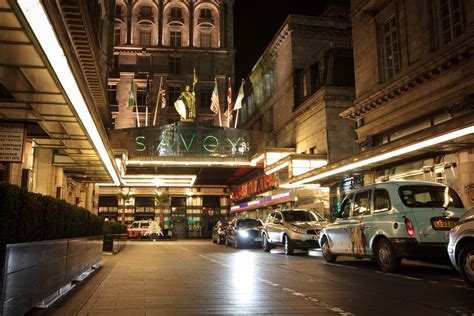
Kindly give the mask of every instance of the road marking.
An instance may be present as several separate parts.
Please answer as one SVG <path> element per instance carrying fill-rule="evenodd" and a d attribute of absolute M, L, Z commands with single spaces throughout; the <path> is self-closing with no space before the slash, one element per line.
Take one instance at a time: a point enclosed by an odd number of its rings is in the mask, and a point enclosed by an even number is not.
<path fill-rule="evenodd" d="M 347 266 L 339 264 L 325 262 L 321 262 L 321 264 L 329 265 L 334 266 L 346 268 L 351 269 L 363 270 L 360 268 L 351 266 Z"/>
<path fill-rule="evenodd" d="M 437 281 L 429 281 L 429 283 L 436 284 L 440 283 Z"/>
<path fill-rule="evenodd" d="M 421 281 L 423 279 L 413 277 L 405 276 L 396 274 L 388 273 L 384 273 L 387 275 L 393 276 L 397 277 L 402 278 L 413 280 Z"/>
<path fill-rule="evenodd" d="M 346 311 L 341 308 L 332 305 L 324 302 L 312 297 L 306 295 L 306 294 L 298 292 L 294 290 L 289 288 L 283 287 L 278 284 L 260 277 L 255 278 L 261 282 L 269 285 L 275 287 L 280 287 L 284 291 L 296 296 L 301 297 L 308 301 L 310 301 L 324 308 L 333 312 L 337 313 L 342 316 L 353 316 L 354 314 Z M 220 265 L 228 268 L 232 267 L 229 265 L 201 254 L 196 254 L 200 257 L 204 259 Z M 179 247 L 185 250 L 187 251 L 191 251 L 183 247 Z"/>
<path fill-rule="evenodd" d="M 468 290 L 474 291 L 472 290 L 474 290 L 474 288 L 472 288 L 466 285 L 456 285 L 452 287 L 463 289 Z"/>

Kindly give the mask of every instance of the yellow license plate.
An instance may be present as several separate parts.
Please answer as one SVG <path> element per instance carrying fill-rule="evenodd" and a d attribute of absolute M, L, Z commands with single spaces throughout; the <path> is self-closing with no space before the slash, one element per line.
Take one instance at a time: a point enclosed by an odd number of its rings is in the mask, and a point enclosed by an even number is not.
<path fill-rule="evenodd" d="M 451 220 L 437 220 L 433 221 L 433 227 L 436 229 L 449 229 L 455 226 L 456 222 Z"/>

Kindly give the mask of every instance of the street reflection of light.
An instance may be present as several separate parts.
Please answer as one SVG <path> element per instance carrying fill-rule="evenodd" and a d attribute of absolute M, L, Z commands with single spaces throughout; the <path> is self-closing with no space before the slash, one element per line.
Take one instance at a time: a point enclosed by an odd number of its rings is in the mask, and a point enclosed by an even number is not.
<path fill-rule="evenodd" d="M 234 259 L 232 266 L 232 282 L 232 286 L 235 290 L 235 296 L 232 298 L 235 299 L 237 304 L 247 304 L 251 303 L 256 300 L 255 296 L 257 293 L 256 285 L 257 285 L 256 279 L 257 277 L 255 270 L 255 261 L 254 254 L 245 250 L 235 254 Z"/>

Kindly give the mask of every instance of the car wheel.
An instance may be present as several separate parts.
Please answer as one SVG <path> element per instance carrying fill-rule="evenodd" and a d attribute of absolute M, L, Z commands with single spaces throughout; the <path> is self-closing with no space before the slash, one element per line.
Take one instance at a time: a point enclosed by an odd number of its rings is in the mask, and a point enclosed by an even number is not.
<path fill-rule="evenodd" d="M 236 249 L 240 249 L 241 247 L 241 242 L 239 242 L 239 238 L 237 237 L 235 237 L 235 241 L 234 246 Z"/>
<path fill-rule="evenodd" d="M 459 267 L 461 274 L 466 282 L 468 284 L 472 287 L 474 287 L 474 245 L 470 244 L 466 244 L 460 249 L 458 263 L 459 261 Z"/>
<path fill-rule="evenodd" d="M 337 257 L 337 256 L 331 254 L 330 249 L 329 242 L 327 238 L 325 236 L 322 241 L 321 249 L 322 251 L 323 256 L 328 263 L 333 263 L 336 261 Z"/>
<path fill-rule="evenodd" d="M 262 237 L 262 249 L 266 252 L 270 252 L 272 247 L 271 248 L 271 244 L 268 241 L 267 235 L 265 234 L 263 234 Z"/>
<path fill-rule="evenodd" d="M 400 268 L 401 263 L 401 259 L 396 257 L 396 255 L 389 241 L 385 239 L 381 239 L 377 244 L 376 257 L 378 263 L 380 267 L 383 272 L 391 272 L 395 271 Z"/>
<path fill-rule="evenodd" d="M 284 235 L 284 251 L 285 255 L 293 255 L 294 251 L 294 246 L 292 242 L 288 236 L 286 235 Z"/>

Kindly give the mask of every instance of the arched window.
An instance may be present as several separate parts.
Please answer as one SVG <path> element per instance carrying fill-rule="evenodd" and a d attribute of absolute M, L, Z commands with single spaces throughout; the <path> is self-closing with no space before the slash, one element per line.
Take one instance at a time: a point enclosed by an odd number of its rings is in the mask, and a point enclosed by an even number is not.
<path fill-rule="evenodd" d="M 132 44 L 142 47 L 146 47 L 158 44 L 158 30 L 156 26 L 158 22 L 158 9 L 155 4 L 151 1 L 146 1 L 141 1 L 141 2 L 133 8 L 132 21 Z"/>
<path fill-rule="evenodd" d="M 193 41 L 196 47 L 205 48 L 216 48 L 220 46 L 219 33 L 220 32 L 219 27 L 220 23 L 219 18 L 219 11 L 217 7 L 210 3 L 201 3 L 195 8 L 194 21 L 194 29 L 196 30 Z"/>
<path fill-rule="evenodd" d="M 119 45 L 125 42 L 126 32 L 126 10 L 125 6 L 121 4 L 117 4 L 116 6 L 115 19 L 114 40 L 114 45 L 118 46 Z"/>
<path fill-rule="evenodd" d="M 177 48 L 189 46 L 189 15 L 188 8 L 184 2 L 180 1 L 171 1 L 164 7 L 163 16 L 164 21 L 163 36 L 163 44 L 170 47 Z"/>

